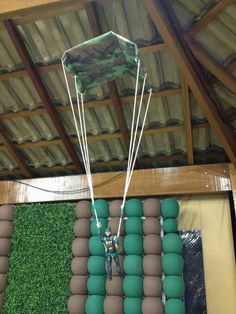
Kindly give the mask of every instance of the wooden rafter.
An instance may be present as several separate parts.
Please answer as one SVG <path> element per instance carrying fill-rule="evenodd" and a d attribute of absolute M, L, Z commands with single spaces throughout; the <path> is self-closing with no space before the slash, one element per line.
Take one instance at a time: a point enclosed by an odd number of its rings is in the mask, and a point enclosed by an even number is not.
<path fill-rule="evenodd" d="M 65 166 L 61 166 L 45 167 L 33 168 L 32 170 L 35 175 L 47 176 L 53 173 L 57 172 L 63 174 L 70 172 L 72 172 L 76 170 L 74 165 L 69 165 Z M 177 154 L 179 155 L 165 156 L 159 156 L 152 158 L 142 158 L 138 160 L 141 165 L 150 164 L 154 164 L 166 162 L 181 161 L 186 162 L 187 158 L 187 155 Z M 114 167 L 112 168 L 118 167 L 116 168 L 122 167 L 122 168 L 127 166 L 127 161 L 119 161 L 115 161 L 103 162 L 103 161 L 92 163 L 91 166 L 92 169 L 105 168 L 103 169 Z M 217 159 L 217 158 L 221 157 L 225 158 L 226 156 L 224 152 L 212 152 L 208 153 L 198 153 L 194 154 L 194 160 L 205 160 L 213 158 Z M 0 177 L 12 176 L 11 177 L 23 175 L 21 170 L 14 170 L 12 171 L 1 171 Z"/>
<path fill-rule="evenodd" d="M 146 47 L 142 47 L 139 49 L 140 53 L 140 55 L 144 55 L 150 53 L 157 53 L 166 50 L 166 45 L 163 43 L 159 43 L 157 44 L 151 45 Z M 28 76 L 28 72 L 25 70 L 18 70 L 14 71 L 5 73 L 0 73 L 0 81 L 5 80 L 7 80 L 11 78 L 17 78 L 25 76 Z M 61 70 L 61 63 L 56 63 L 54 64 L 38 66 L 37 68 L 40 73 L 43 74 L 53 71 L 57 71 Z"/>
<path fill-rule="evenodd" d="M 0 137 L 7 151 L 9 151 L 10 154 L 20 168 L 23 174 L 28 178 L 32 177 L 33 175 L 33 173 L 29 166 L 28 166 L 26 162 L 14 143 L 11 140 L 7 132 L 2 124 L 0 122 Z"/>
<path fill-rule="evenodd" d="M 187 156 L 188 164 L 192 165 L 194 163 L 193 152 L 193 146 L 192 129 L 191 120 L 190 103 L 189 92 L 189 88 L 183 76 L 182 76 L 181 80 L 182 92 L 183 104 L 184 120 L 185 126 L 186 140 Z"/>
<path fill-rule="evenodd" d="M 172 126 L 163 127 L 159 128 L 147 129 L 143 131 L 143 135 L 156 135 L 161 133 L 176 132 L 185 131 L 186 129 L 187 128 L 183 125 L 170 125 Z M 52 140 L 50 141 L 44 140 L 36 142 L 29 142 L 21 144 L 16 144 L 16 148 L 22 150 L 22 149 L 33 148 L 46 147 L 55 145 L 59 145 L 63 142 L 59 139 L 55 139 L 57 140 Z M 88 136 L 88 142 L 92 143 L 100 141 L 108 141 L 116 139 L 121 139 L 122 137 L 122 133 L 118 132 L 111 134 L 102 134 L 94 136 Z M 208 128 L 210 127 L 209 123 L 199 123 L 201 124 L 196 124 L 192 126 L 192 129 Z M 71 138 L 72 143 L 77 144 L 78 144 L 78 139 L 76 138 Z M 7 149 L 4 145 L 0 145 L 0 151 L 4 151 Z"/>
<path fill-rule="evenodd" d="M 204 85 L 199 76 L 200 70 L 194 60 L 189 58 L 190 53 L 184 44 L 180 29 L 173 22 L 173 18 L 174 12 L 170 17 L 170 11 L 163 5 L 163 1 L 157 0 L 145 0 L 145 4 L 151 18 L 161 34 L 165 42 L 169 48 L 179 67 L 185 77 L 199 104 L 202 108 L 213 130 L 220 140 L 225 151 L 232 162 L 236 167 L 236 144 L 235 137 L 232 130 L 221 118 L 214 103 L 210 97 Z"/>
<path fill-rule="evenodd" d="M 229 71 L 219 64 L 209 55 L 193 40 L 188 37 L 189 36 L 184 36 L 187 43 L 192 52 L 198 61 L 203 65 L 213 74 L 227 87 L 233 92 L 236 94 L 236 79 Z"/>
<path fill-rule="evenodd" d="M 0 114 L 0 121 L 22 117 L 26 117 L 44 114 L 47 114 L 46 108 L 40 108 L 38 109 L 15 112 L 11 112 L 3 114 Z M 112 99 L 103 99 L 105 100 L 93 101 L 85 102 L 85 107 L 86 109 L 97 108 L 105 106 L 109 106 L 113 104 L 113 103 Z M 153 92 L 152 96 L 153 98 L 158 97 L 164 97 L 176 95 L 181 94 L 181 89 L 179 88 L 177 89 L 172 89 L 159 91 L 157 92 Z M 125 96 L 120 98 L 121 100 L 122 105 L 126 105 L 133 102 L 134 96 Z M 66 112 L 71 110 L 71 106 L 69 105 L 66 105 L 62 106 L 58 106 L 56 110 L 60 113 Z M 148 98 L 149 94 L 147 93 L 148 94 L 144 94 L 144 99 Z M 77 105 L 75 105 L 74 104 L 75 110 Z M 138 96 L 139 100 L 140 96 Z"/>
<path fill-rule="evenodd" d="M 83 9 L 83 5 L 90 2 L 95 0 L 77 0 L 77 8 L 74 8 L 76 4 L 76 1 L 70 0 L 30 0 L 32 1 L 26 0 L 1 0 L 0 7 L 0 19 L 7 19 L 15 17 L 20 19 L 22 17 L 21 23 L 26 23 L 34 20 L 38 18 L 40 19 L 49 17 L 54 16 L 58 14 L 63 14 L 63 9 L 65 13 L 69 9 L 74 10 L 72 9 L 78 10 Z M 101 0 L 99 1 L 105 2 L 105 0 Z M 68 4 L 68 9 L 66 8 Z"/>
<path fill-rule="evenodd" d="M 187 34 L 191 37 L 192 37 L 210 22 L 219 14 L 228 6 L 234 2 L 233 0 L 222 0 L 220 1 L 204 15 L 187 31 Z"/>
<path fill-rule="evenodd" d="M 70 139 L 62 123 L 59 115 L 54 105 L 51 100 L 45 87 L 43 83 L 39 73 L 30 56 L 17 29 L 17 28 L 12 20 L 5 20 L 4 24 L 22 61 L 41 99 L 41 100 L 45 107 L 64 145 L 77 170 L 79 173 L 84 172 L 83 166 L 81 164 L 74 147 L 70 140 Z"/>
<path fill-rule="evenodd" d="M 124 113 L 122 106 L 121 100 L 118 93 L 117 88 L 115 81 L 112 81 L 108 83 L 108 89 L 113 103 L 116 116 L 118 124 L 122 134 L 122 137 L 125 148 L 128 153 L 129 149 L 129 134 Z M 85 5 L 85 7 L 92 32 L 95 37 L 101 35 L 102 32 L 98 22 L 94 5 L 94 3 L 90 3 Z"/>

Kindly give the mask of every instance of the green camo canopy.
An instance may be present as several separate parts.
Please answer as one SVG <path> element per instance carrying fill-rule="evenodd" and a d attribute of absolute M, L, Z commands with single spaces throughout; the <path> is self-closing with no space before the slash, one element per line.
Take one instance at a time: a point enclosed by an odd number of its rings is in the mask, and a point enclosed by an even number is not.
<path fill-rule="evenodd" d="M 77 76 L 77 88 L 80 93 L 88 92 L 89 90 L 94 88 L 114 79 L 121 78 L 125 75 L 136 77 L 137 73 L 137 63 L 139 59 L 137 45 L 123 37 L 111 31 L 102 35 L 87 41 L 68 50 L 62 55 L 62 61 L 67 71 Z"/>

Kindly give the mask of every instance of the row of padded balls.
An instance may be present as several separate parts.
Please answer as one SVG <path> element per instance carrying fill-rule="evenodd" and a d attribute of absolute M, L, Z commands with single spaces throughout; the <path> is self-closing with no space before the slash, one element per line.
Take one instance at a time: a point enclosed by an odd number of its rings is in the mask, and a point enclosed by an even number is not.
<path fill-rule="evenodd" d="M 124 303 L 124 313 L 127 314 L 131 313 L 142 314 L 163 314 L 163 306 L 160 298 L 162 294 L 161 269 L 161 249 L 160 226 L 159 215 L 160 217 L 160 202 L 156 199 L 149 199 L 144 201 L 144 205 L 139 199 L 131 199 L 126 204 L 126 213 L 127 219 L 125 222 L 125 230 L 128 235 L 125 238 L 125 243 L 127 237 L 136 238 L 136 248 L 132 242 L 127 248 L 124 266 L 126 275 L 124 282 L 124 292 L 125 296 Z M 151 216 L 146 216 L 145 212 L 145 208 L 152 208 Z M 152 266 L 147 267 L 146 262 L 154 262 Z M 145 215 L 145 219 L 141 219 L 143 215 Z M 121 314 L 122 312 L 116 314 Z"/>
<path fill-rule="evenodd" d="M 155 296 L 160 295 L 160 284 L 151 276 L 161 276 L 161 256 L 160 258 L 161 245 L 160 236 L 156 234 L 160 231 L 159 220 L 156 218 L 160 216 L 160 202 L 156 199 L 145 199 L 144 204 L 139 200 L 133 199 L 128 201 L 128 206 L 126 206 L 126 216 L 133 218 L 126 221 L 125 229 L 127 233 L 135 233 L 126 236 L 124 246 L 127 254 L 124 265 L 126 272 L 136 274 L 138 268 L 141 269 L 145 276 L 142 283 L 144 292 L 147 296 L 141 305 L 143 308 L 143 313 L 151 313 L 150 308 L 153 313 L 162 313 L 162 310 L 158 311 L 156 307 L 162 307 Z M 79 279 L 83 287 L 88 273 L 87 264 L 91 274 L 97 274 L 98 270 L 100 274 L 104 274 L 104 257 L 100 256 L 93 256 L 88 259 L 89 251 L 93 254 L 97 255 L 101 254 L 100 242 L 97 236 L 96 225 L 94 221 L 91 225 L 91 232 L 94 236 L 90 238 L 89 243 L 86 243 L 85 239 L 75 239 L 72 246 L 72 250 L 75 256 L 72 261 L 72 272 Z M 89 296 L 87 300 L 85 295 L 78 295 L 79 290 L 73 291 L 77 293 L 69 299 L 68 306 L 69 313 L 85 313 L 85 301 L 86 303 L 86 313 L 101 313 L 104 296 L 94 295 Z M 123 313 L 123 291 L 122 282 L 119 277 L 114 277 L 112 281 L 106 283 L 106 288 L 107 296 L 104 303 L 104 313 Z M 140 307 L 140 299 L 135 297 L 143 289 L 133 289 L 132 287 L 140 286 L 140 279 L 135 275 L 130 275 L 124 284 L 125 294 L 130 296 L 125 299 L 125 312 L 129 313 L 130 309 Z M 89 233 L 90 203 L 83 201 L 77 204 L 76 208 L 76 212 L 78 219 L 75 225 L 77 228 L 76 236 L 84 237 L 88 237 Z M 113 234 L 117 232 L 118 221 L 121 202 L 117 200 L 110 203 L 110 215 L 112 218 L 110 223 Z M 103 210 L 109 205 L 106 201 L 98 200 L 96 204 L 99 218 L 105 228 L 107 221 L 108 213 L 108 209 Z M 99 284 L 98 276 L 88 282 L 88 291 L 97 293 L 97 287 L 102 286 L 101 294 L 104 294 L 104 283 Z M 140 216 L 144 215 L 146 218 L 142 227 Z M 143 244 L 143 238 L 139 234 L 143 228 L 145 236 Z M 122 225 L 121 234 L 124 235 L 124 225 Z M 82 224 L 87 218 L 87 226 Z M 131 265 L 138 265 L 135 270 Z M 85 288 L 83 294 L 87 293 Z M 140 256 L 145 253 L 143 258 Z M 95 289 L 90 288 L 94 285 Z M 139 217 L 133 217 L 134 215 Z"/>
<path fill-rule="evenodd" d="M 163 252 L 162 261 L 162 268 L 165 275 L 163 282 L 164 293 L 167 299 L 165 306 L 165 314 L 185 314 L 185 309 L 184 303 L 182 300 L 184 293 L 185 288 L 184 281 L 182 275 L 183 274 L 184 262 L 182 256 L 183 243 L 181 237 L 177 233 L 177 222 L 176 220 L 179 214 L 179 206 L 178 202 L 174 199 L 169 198 L 162 201 L 161 206 L 161 212 L 163 219 L 163 226 L 164 236 L 162 242 L 162 248 Z"/>
<path fill-rule="evenodd" d="M 14 217 L 15 207 L 10 205 L 2 205 L 4 206 L 0 206 L 0 312 L 1 312 L 3 305 L 4 290 L 5 290 L 7 282 L 7 273 L 9 265 L 9 258 L 8 258 L 11 248 L 11 239 L 13 231 L 13 221 Z"/>

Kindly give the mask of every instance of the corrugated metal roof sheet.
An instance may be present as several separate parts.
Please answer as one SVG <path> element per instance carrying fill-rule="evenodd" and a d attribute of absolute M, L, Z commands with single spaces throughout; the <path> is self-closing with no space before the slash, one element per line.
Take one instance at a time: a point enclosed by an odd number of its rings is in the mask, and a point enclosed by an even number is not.
<path fill-rule="evenodd" d="M 34 61 L 41 64 L 51 64 L 59 61 L 64 50 L 93 37 L 85 10 L 79 11 L 18 26 L 21 32 Z M 142 0 L 115 1 L 115 15 L 114 26 L 116 32 L 136 42 L 141 46 L 162 42 L 161 37 L 148 16 Z M 43 106 L 28 76 L 0 82 L 0 92 L 3 96 L 0 100 L 0 114 L 13 111 L 32 110 Z M 57 139 L 58 135 L 47 114 L 4 120 L 2 121 L 14 142 L 19 144 L 23 143 Z M 180 74 L 174 58 L 166 51 L 143 55 L 142 60 L 155 91 L 180 87 Z M 153 97 L 145 126 L 145 129 L 184 124 L 183 103 L 181 93 L 166 97 Z M 178 154 L 186 154 L 185 131 L 177 132 L 161 133 L 153 135 L 144 135 L 138 157 L 172 156 Z M 70 165 L 71 161 L 63 145 L 59 144 L 49 146 L 26 148 L 21 150 L 30 166 L 37 168 Z M 89 135 L 111 134 L 119 131 L 118 125 L 113 106 L 104 106 L 86 110 L 86 122 Z M 119 160 L 123 161 L 128 157 L 120 137 L 115 139 L 89 142 L 89 146 L 91 162 Z M 217 2 L 210 0 L 194 1 L 172 0 L 175 11 L 185 29 L 187 29 Z M 69 103 L 63 75 L 61 70 L 41 74 L 52 100 L 56 106 L 63 106 Z M 222 150 L 221 144 L 209 128 L 193 129 L 193 146 L 195 152 L 214 151 Z M 12 70 L 20 67 L 20 61 L 6 32 L 1 29 L 0 34 L 0 45 L 5 48 L 0 52 L 1 59 L 0 71 Z M 112 2 L 107 2 L 103 5 L 96 2 L 96 7 L 101 27 L 104 32 L 113 28 L 112 8 Z M 236 97 L 221 84 L 217 83 L 214 87 L 224 109 L 228 115 L 235 111 Z M 225 27 L 229 25 L 232 33 L 233 18 L 228 19 L 229 12 L 225 13 L 218 21 L 200 36 L 200 41 L 215 34 L 216 30 L 221 32 L 218 40 L 222 40 L 225 33 Z M 192 124 L 206 122 L 205 115 L 190 92 L 190 100 L 192 119 Z M 134 79 L 125 78 L 116 82 L 120 96 L 133 95 L 134 91 Z M 70 111 L 65 111 L 60 114 L 67 132 L 72 138 L 76 136 L 72 115 Z M 0 151 L 0 170 L 18 168 L 5 151 Z M 104 99 L 109 97 L 108 88 L 105 86 L 96 90 L 85 100 Z M 227 44 L 225 52 L 219 51 L 220 60 L 226 63 L 235 48 L 234 44 Z M 131 128 L 132 108 L 132 103 L 123 105 L 127 126 Z M 183 164 L 187 161 L 165 161 L 154 164 L 161 166 Z M 111 170 L 115 168 L 109 168 L 96 167 L 92 171 Z M 79 155 L 79 147 L 75 145 Z M 145 166 L 155 165 L 151 163 Z"/>
<path fill-rule="evenodd" d="M 220 0 L 200 0 L 196 1 L 188 0 L 170 0 L 170 2 L 176 15 L 184 30 L 188 29 L 205 14 Z"/>

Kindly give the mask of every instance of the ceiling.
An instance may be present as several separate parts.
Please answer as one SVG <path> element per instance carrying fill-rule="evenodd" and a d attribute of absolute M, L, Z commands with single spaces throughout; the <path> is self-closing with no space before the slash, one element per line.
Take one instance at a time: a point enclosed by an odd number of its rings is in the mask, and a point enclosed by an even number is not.
<path fill-rule="evenodd" d="M 191 164 L 213 163 L 231 161 L 236 165 L 236 142 L 235 138 L 236 120 L 236 1 L 192 0 L 135 0 L 65 1 L 53 0 L 53 5 L 45 4 L 39 7 L 9 9 L 3 5 L 0 10 L 0 82 L 0 179 L 64 175 L 82 173 L 84 168 L 81 162 L 80 151 L 61 67 L 60 58 L 65 50 L 102 33 L 112 30 L 138 44 L 142 61 L 148 73 L 154 92 L 147 118 L 138 158 L 137 168 L 169 167 Z M 125 78 L 96 89 L 87 97 L 85 102 L 87 131 L 92 172 L 121 170 L 126 169 L 129 132 L 131 125 L 134 82 L 131 78 Z M 152 9 L 152 5 L 156 5 L 157 15 Z"/>

